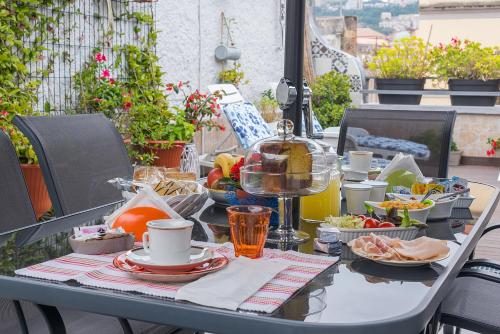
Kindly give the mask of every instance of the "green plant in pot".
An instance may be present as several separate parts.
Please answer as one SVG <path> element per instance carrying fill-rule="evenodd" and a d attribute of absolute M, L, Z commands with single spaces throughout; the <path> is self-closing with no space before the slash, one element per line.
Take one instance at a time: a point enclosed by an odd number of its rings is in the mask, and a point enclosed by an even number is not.
<path fill-rule="evenodd" d="M 234 62 L 232 68 L 226 69 L 219 72 L 218 77 L 220 82 L 223 83 L 227 83 L 232 84 L 237 87 L 242 84 L 248 84 L 250 80 L 245 80 L 245 74 L 241 69 L 241 64 L 237 62 Z"/>
<path fill-rule="evenodd" d="M 278 109 L 279 105 L 271 89 L 267 89 L 261 94 L 261 98 L 257 105 L 260 112 L 263 118 L 267 123 L 271 123 L 276 121 L 280 119 L 281 115 Z"/>
<path fill-rule="evenodd" d="M 367 66 L 376 76 L 375 83 L 378 90 L 423 90 L 426 78 L 431 68 L 431 63 L 428 50 L 428 46 L 421 38 L 413 37 L 407 37 L 395 41 L 392 46 L 383 47 L 378 50 L 372 60 Z M 416 105 L 420 104 L 422 95 L 409 95 L 379 94 L 379 102 L 383 104 L 407 104 Z"/>
<path fill-rule="evenodd" d="M 500 54 L 497 54 L 498 49 L 489 47 L 482 47 L 480 43 L 467 40 L 460 40 L 454 36 L 449 44 L 445 45 L 441 43 L 432 50 L 432 59 L 436 74 L 441 78 L 448 81 L 448 86 L 451 91 L 471 91 L 498 92 L 500 75 Z M 496 96 L 467 96 L 451 95 L 451 101 L 452 105 L 482 106 L 493 106 L 496 102 Z"/>
<path fill-rule="evenodd" d="M 462 155 L 462 151 L 458 148 L 458 146 L 455 141 L 452 140 L 450 148 L 449 164 L 447 165 L 452 166 L 457 166 L 460 164 L 460 160 Z"/>
<path fill-rule="evenodd" d="M 323 128 L 334 127 L 339 126 L 341 120 L 344 114 L 345 109 L 351 107 L 351 99 L 350 94 L 351 86 L 348 76 L 335 71 L 331 71 L 316 78 L 315 82 L 311 85 L 313 110 L 317 117 L 319 122 Z"/>

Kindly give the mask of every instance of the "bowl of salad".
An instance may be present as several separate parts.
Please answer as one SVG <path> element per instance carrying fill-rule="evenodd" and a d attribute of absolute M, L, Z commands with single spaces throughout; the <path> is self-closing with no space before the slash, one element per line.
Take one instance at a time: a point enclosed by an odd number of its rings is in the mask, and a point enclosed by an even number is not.
<path fill-rule="evenodd" d="M 393 209 L 393 214 L 389 216 L 378 217 L 378 216 L 373 217 L 361 215 L 356 216 L 352 215 L 347 215 L 340 217 L 326 217 L 324 222 L 319 225 L 322 227 L 335 227 L 339 229 L 341 233 L 340 239 L 343 243 L 347 243 L 352 240 L 362 236 L 366 236 L 372 233 L 379 235 L 385 235 L 392 238 L 399 238 L 403 240 L 412 240 L 416 238 L 420 229 L 426 227 L 426 225 L 410 217 L 407 210 L 403 212 L 403 216 L 395 216 L 396 212 Z"/>
<path fill-rule="evenodd" d="M 403 215 L 403 211 L 406 209 L 408 212 L 411 219 L 414 219 L 424 223 L 426 222 L 431 210 L 435 206 L 435 202 L 433 200 L 427 199 L 422 202 L 415 200 L 396 199 L 387 201 L 380 202 L 364 201 L 368 208 L 373 208 L 376 215 L 381 216 L 385 215 L 391 210 L 397 210 L 398 215 Z"/>

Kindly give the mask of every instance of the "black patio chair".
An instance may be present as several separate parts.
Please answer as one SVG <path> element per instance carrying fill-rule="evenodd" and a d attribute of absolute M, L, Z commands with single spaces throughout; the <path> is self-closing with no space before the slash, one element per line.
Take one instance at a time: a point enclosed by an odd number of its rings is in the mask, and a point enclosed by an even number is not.
<path fill-rule="evenodd" d="M 444 334 L 460 333 L 461 329 L 465 329 L 481 333 L 500 333 L 500 317 L 498 316 L 500 309 L 500 262 L 487 259 L 473 259 L 474 253 L 472 253 L 470 259 L 463 267 L 453 285 L 452 289 L 444 301 L 441 308 L 441 321 L 444 325 Z M 484 232 L 481 237 L 490 232 L 500 228 L 499 224 L 488 227 Z"/>
<path fill-rule="evenodd" d="M 16 116 L 12 122 L 27 136 L 33 146 L 39 160 L 56 216 L 62 216 L 121 200 L 121 193 L 106 181 L 116 177 L 129 178 L 133 177 L 133 169 L 121 136 L 111 122 L 102 114 L 83 115 L 26 117 Z"/>
<path fill-rule="evenodd" d="M 451 141 L 451 136 L 456 114 L 454 110 L 444 111 L 432 111 L 422 110 L 416 111 L 404 110 L 354 109 L 347 109 L 341 122 L 337 152 L 340 156 L 351 150 L 362 150 L 374 152 L 374 157 L 389 160 L 400 152 L 414 155 L 417 164 L 425 176 L 442 178 L 447 177 L 448 159 Z"/>

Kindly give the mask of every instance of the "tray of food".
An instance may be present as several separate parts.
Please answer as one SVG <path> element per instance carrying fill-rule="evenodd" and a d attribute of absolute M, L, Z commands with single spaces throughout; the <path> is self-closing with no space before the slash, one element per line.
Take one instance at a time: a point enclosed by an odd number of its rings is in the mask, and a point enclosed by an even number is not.
<path fill-rule="evenodd" d="M 399 238 L 403 240 L 411 240 L 416 238 L 420 229 L 425 228 L 427 225 L 411 218 L 407 215 L 403 217 L 401 216 L 395 217 L 395 211 L 390 217 L 386 216 L 382 218 L 366 217 L 368 216 L 360 215 L 356 216 L 350 215 L 339 217 L 327 217 L 324 222 L 319 225 L 322 227 L 335 227 L 339 229 L 341 233 L 340 239 L 343 243 L 347 243 L 352 240 L 362 236 L 373 234 L 378 235 L 383 235 L 394 238 Z"/>

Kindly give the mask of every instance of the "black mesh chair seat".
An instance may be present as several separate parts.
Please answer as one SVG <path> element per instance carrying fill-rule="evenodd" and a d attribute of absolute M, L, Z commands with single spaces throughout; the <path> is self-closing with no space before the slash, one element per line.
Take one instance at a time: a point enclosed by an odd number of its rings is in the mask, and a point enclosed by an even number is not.
<path fill-rule="evenodd" d="M 121 136 L 113 125 L 104 115 L 98 114 L 91 115 L 52 116 L 46 117 L 15 117 L 14 123 L 30 140 L 38 157 L 52 202 L 57 216 L 66 215 L 121 200 L 121 193 L 106 181 L 116 177 L 131 178 L 134 173 Z"/>
<path fill-rule="evenodd" d="M 446 324 L 481 333 L 500 333 L 500 284 L 489 280 L 473 277 L 458 277 L 454 283 L 452 289 L 444 301 L 441 308 L 441 321 Z"/>
<path fill-rule="evenodd" d="M 36 219 L 22 172 L 15 150 L 6 134 L 0 131 L 0 190 L 0 233 L 8 231 L 35 223 Z"/>
<path fill-rule="evenodd" d="M 375 158 L 390 160 L 398 153 L 412 154 L 416 162 L 424 175 L 431 177 L 447 177 L 448 158 L 451 141 L 451 136 L 455 118 L 455 111 L 429 111 L 357 109 L 347 109 L 341 123 L 337 153 L 342 156 L 346 152 L 354 150 L 372 151 Z"/>

